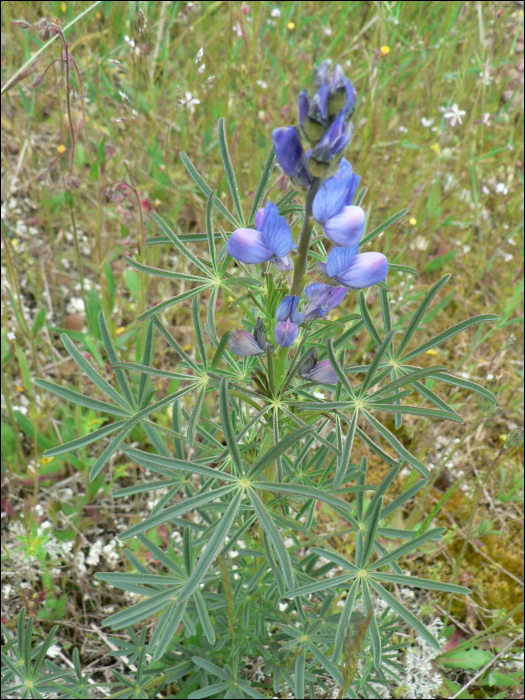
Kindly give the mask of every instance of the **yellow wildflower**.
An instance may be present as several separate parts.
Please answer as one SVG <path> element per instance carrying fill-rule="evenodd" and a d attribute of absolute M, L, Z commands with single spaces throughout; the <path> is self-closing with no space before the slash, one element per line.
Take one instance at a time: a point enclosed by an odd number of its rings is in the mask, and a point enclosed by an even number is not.
<path fill-rule="evenodd" d="M 440 147 L 438 143 L 437 143 L 435 144 L 434 144 L 430 147 L 436 154 L 438 156 L 440 155 L 441 151 Z"/>
<path fill-rule="evenodd" d="M 54 460 L 54 457 L 44 457 L 46 456 L 42 457 L 41 462 L 42 466 L 45 466 L 50 463 Z"/>
<path fill-rule="evenodd" d="M 61 154 L 65 153 L 67 149 L 66 148 L 63 144 L 62 144 L 58 146 L 57 150 L 59 154 Z"/>
<path fill-rule="evenodd" d="M 417 219 L 413 217 L 411 217 L 409 221 L 409 224 L 414 227 L 415 226 L 417 225 Z"/>
<path fill-rule="evenodd" d="M 288 30 L 292 31 L 295 27 L 295 23 L 293 22 L 289 22 L 287 26 Z"/>
<path fill-rule="evenodd" d="M 380 52 L 381 56 L 384 58 L 386 58 L 389 54 L 391 50 L 389 46 L 384 45 L 384 46 L 381 47 Z"/>
<path fill-rule="evenodd" d="M 432 348 L 433 349 L 429 349 L 425 354 L 433 356 L 438 355 L 438 351 L 436 349 Z"/>
<path fill-rule="evenodd" d="M 67 10 L 67 6 L 66 2 L 62 2 L 61 5 L 61 10 L 64 14 Z"/>

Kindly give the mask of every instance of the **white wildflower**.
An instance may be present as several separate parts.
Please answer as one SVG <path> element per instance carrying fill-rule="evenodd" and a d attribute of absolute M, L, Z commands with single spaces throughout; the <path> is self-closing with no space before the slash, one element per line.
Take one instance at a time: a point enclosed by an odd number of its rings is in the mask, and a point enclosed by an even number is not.
<path fill-rule="evenodd" d="M 508 189 L 504 183 L 498 183 L 495 189 L 496 193 L 505 195 L 508 193 Z"/>
<path fill-rule="evenodd" d="M 204 71 L 207 65 L 203 64 L 199 67 L 198 72 L 200 74 L 202 74 Z"/>
<path fill-rule="evenodd" d="M 453 128 L 458 122 L 462 125 L 462 116 L 466 115 L 466 111 L 460 110 L 457 104 L 453 104 L 449 111 L 444 114 L 445 119 L 450 119 L 450 123 Z"/>
<path fill-rule="evenodd" d="M 204 51 L 203 47 L 201 47 L 198 52 L 195 60 L 195 64 L 197 65 L 202 61 L 204 53 Z"/>
<path fill-rule="evenodd" d="M 271 10 L 271 17 L 277 18 L 281 16 L 281 11 L 279 8 L 275 8 Z"/>
<path fill-rule="evenodd" d="M 257 80 L 257 85 L 258 85 L 264 90 L 266 90 L 268 86 L 266 82 L 262 80 Z"/>
<path fill-rule="evenodd" d="M 421 120 L 421 124 L 426 128 L 431 127 L 434 122 L 434 119 L 430 118 L 426 118 L 424 116 Z"/>

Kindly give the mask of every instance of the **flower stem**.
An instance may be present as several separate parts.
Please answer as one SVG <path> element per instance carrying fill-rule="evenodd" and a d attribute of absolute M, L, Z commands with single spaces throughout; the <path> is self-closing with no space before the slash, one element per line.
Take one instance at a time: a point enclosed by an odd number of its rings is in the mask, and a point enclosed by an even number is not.
<path fill-rule="evenodd" d="M 294 270 L 294 275 L 292 285 L 291 294 L 299 297 L 303 290 L 303 278 L 306 272 L 307 264 L 307 259 L 309 248 L 313 223 L 311 219 L 313 202 L 321 184 L 321 178 L 314 178 L 311 186 L 308 192 L 305 203 L 304 220 L 299 242 Z"/>

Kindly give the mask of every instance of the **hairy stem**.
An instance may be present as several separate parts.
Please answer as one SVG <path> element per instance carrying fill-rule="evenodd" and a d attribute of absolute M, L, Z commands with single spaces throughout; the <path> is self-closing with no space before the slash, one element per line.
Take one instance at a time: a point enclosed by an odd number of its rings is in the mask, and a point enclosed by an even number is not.
<path fill-rule="evenodd" d="M 291 291 L 291 294 L 299 297 L 303 290 L 303 278 L 306 272 L 307 260 L 313 225 L 312 219 L 311 221 L 313 201 L 321 184 L 321 178 L 314 178 L 311 186 L 308 192 L 305 203 L 304 222 L 300 237 L 294 269 L 294 274 Z"/>

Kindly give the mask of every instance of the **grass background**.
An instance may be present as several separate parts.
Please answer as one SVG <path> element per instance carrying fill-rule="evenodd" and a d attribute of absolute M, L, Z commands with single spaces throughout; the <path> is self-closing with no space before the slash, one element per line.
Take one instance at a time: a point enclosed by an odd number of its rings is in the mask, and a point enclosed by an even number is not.
<path fill-rule="evenodd" d="M 368 231 L 405 206 L 411 213 L 373 243 L 393 261 L 416 267 L 421 276 L 389 275 L 395 320 L 400 324 L 411 315 L 429 288 L 445 273 L 453 275 L 423 327 L 428 337 L 470 316 L 494 311 L 501 321 L 462 334 L 427 358 L 492 389 L 498 396 L 498 408 L 489 410 L 476 396 L 449 386 L 442 395 L 464 418 L 464 425 L 405 419 L 400 438 L 441 475 L 406 513 L 405 527 L 424 518 L 464 471 L 469 473 L 436 518 L 451 529 L 444 542 L 410 564 L 414 573 L 450 580 L 468 523 L 477 478 L 486 472 L 510 431 L 522 423 L 523 343 L 522 297 L 523 163 L 523 12 L 519 2 L 476 2 L 219 2 L 3 2 L 2 7 L 2 83 L 46 42 L 37 31 L 14 28 L 11 20 L 56 17 L 65 26 L 93 7 L 66 32 L 71 52 L 81 67 L 87 121 L 82 116 L 81 85 L 73 78 L 72 111 L 77 133 L 75 172 L 81 183 L 69 208 L 63 184 L 71 145 L 60 64 L 49 67 L 44 85 L 32 90 L 31 83 L 59 54 L 58 42 L 44 52 L 34 74 L 17 83 L 2 97 L 2 367 L 2 521 L 7 527 L 2 553 L 5 571 L 2 598 L 3 620 L 11 626 L 25 603 L 44 627 L 59 621 L 65 654 L 72 643 L 82 648 L 83 662 L 105 669 L 111 665 L 99 629 L 108 607 L 126 605 L 115 591 L 101 590 L 89 576 L 98 564 L 77 568 L 79 550 L 88 558 L 97 541 L 101 568 L 119 565 L 120 547 L 112 544 L 118 519 L 130 520 L 148 509 L 138 498 L 129 512 L 115 505 L 110 496 L 114 486 L 142 475 L 120 455 L 93 485 L 86 478 L 99 451 L 85 448 L 75 456 L 45 460 L 44 449 L 99 428 L 102 420 L 92 412 L 64 404 L 32 384 L 37 375 L 85 391 L 89 381 L 79 375 L 60 342 L 56 328 L 65 329 L 98 368 L 106 369 L 94 322 L 100 307 L 107 312 L 123 361 L 141 356 L 142 331 L 137 319 L 142 310 L 184 289 L 160 278 L 144 278 L 125 264 L 121 256 L 137 254 L 142 237 L 159 234 L 147 215 L 152 207 L 184 233 L 203 232 L 206 204 L 178 158 L 183 149 L 226 203 L 228 196 L 217 143 L 217 120 L 226 117 L 231 154 L 247 211 L 271 145 L 271 129 L 295 123 L 297 94 L 311 79 L 312 67 L 328 57 L 340 62 L 358 90 L 355 137 L 346 155 L 369 189 L 365 204 Z M 460 580 L 474 590 L 470 600 L 454 600 L 448 633 L 461 641 L 501 621 L 483 648 L 493 653 L 505 646 L 522 620 L 523 517 L 523 449 L 506 451 L 484 492 Z M 191 350 L 191 309 L 183 304 L 165 313 L 173 333 Z M 187 264 L 164 245 L 142 248 L 148 265 L 188 271 Z M 219 334 L 239 323 L 240 311 L 220 298 Z M 364 332 L 351 347 L 352 361 L 367 363 L 372 346 Z M 445 595 L 420 601 L 424 613 L 443 616 L 449 600 Z M 444 675 L 444 694 L 467 678 L 470 668 Z M 154 362 L 171 369 L 176 358 L 159 343 Z M 443 115 L 454 103 L 467 113 L 454 127 Z M 380 481 L 387 467 L 372 459 L 370 479 Z M 376 318 L 381 315 L 377 288 L 367 295 Z M 355 546 L 348 535 L 333 540 L 348 555 Z M 123 197 L 116 187 L 125 180 L 139 195 Z M 354 312 L 358 296 L 349 293 L 343 311 Z M 148 438 L 139 427 L 131 437 L 143 448 Z M 289 186 L 276 171 L 273 193 Z M 175 389 L 159 381 L 158 398 Z M 477 687 L 478 697 L 489 697 L 495 688 Z M 156 536 L 165 544 L 170 534 L 163 525 Z M 330 515 L 319 512 L 320 533 Z M 193 249 L 205 255 L 203 243 Z"/>

